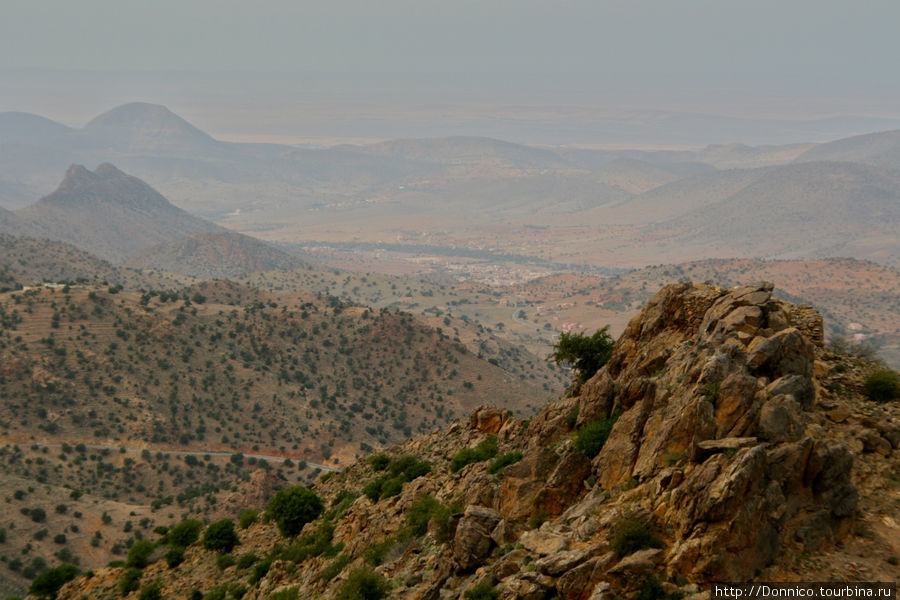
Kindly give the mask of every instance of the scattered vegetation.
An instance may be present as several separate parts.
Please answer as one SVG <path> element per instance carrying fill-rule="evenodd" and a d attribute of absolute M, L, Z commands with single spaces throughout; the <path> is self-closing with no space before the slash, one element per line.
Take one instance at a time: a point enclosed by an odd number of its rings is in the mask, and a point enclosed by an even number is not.
<path fill-rule="evenodd" d="M 430 472 L 432 468 L 430 464 L 424 461 L 420 461 L 412 455 L 403 455 L 390 460 L 386 467 L 387 473 L 375 479 L 362 488 L 362 492 L 373 502 L 400 494 L 404 484 Z"/>

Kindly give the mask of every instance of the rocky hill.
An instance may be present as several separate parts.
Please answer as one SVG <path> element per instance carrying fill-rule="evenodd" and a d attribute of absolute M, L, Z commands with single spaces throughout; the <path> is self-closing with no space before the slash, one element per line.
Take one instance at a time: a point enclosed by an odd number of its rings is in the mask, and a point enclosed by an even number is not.
<path fill-rule="evenodd" d="M 198 153 L 205 154 L 214 154 L 220 150 L 220 144 L 207 134 L 189 123 L 163 106 L 138 102 L 119 106 L 94 118 L 80 132 L 90 143 L 106 145 L 120 153 L 151 154 L 164 153 L 171 156 L 190 156 Z"/>
<path fill-rule="evenodd" d="M 850 580 L 891 581 L 898 576 L 897 479 L 900 456 L 900 407 L 896 402 L 872 403 L 860 395 L 861 381 L 872 365 L 822 350 L 822 319 L 814 310 L 773 299 L 770 283 L 729 289 L 683 283 L 661 289 L 629 325 L 605 366 L 578 389 L 525 422 L 495 408 L 480 408 L 467 420 L 370 457 L 315 485 L 325 508 L 285 510 L 282 504 L 270 504 L 271 523 L 256 523 L 243 530 L 225 547 L 216 544 L 225 525 L 209 529 L 204 542 L 189 545 L 180 564 L 158 560 L 141 569 L 101 568 L 64 586 L 59 598 L 124 596 L 214 598 L 395 598 L 606 599 L 639 593 L 638 598 L 708 598 L 710 581 Z"/>
<path fill-rule="evenodd" d="M 900 168 L 900 130 L 895 130 L 850 137 L 818 145 L 806 151 L 797 158 L 797 162 L 818 161 L 834 161 L 857 162 L 892 169 Z"/>
<path fill-rule="evenodd" d="M 0 264 L 14 283 L 5 285 L 9 290 L 45 282 L 76 281 L 105 282 L 111 285 L 120 285 L 129 289 L 170 289 L 187 285 L 191 280 L 186 277 L 180 278 L 114 265 L 91 254 L 66 243 L 43 239 L 11 236 L 0 234 Z"/>
<path fill-rule="evenodd" d="M 70 243 L 109 261 L 120 262 L 127 256 L 156 244 L 174 241 L 193 233 L 223 231 L 220 227 L 190 214 L 176 207 L 143 181 L 122 172 L 112 165 L 105 162 L 92 172 L 80 165 L 71 165 L 56 191 L 35 203 L 15 212 L 16 216 L 25 223 L 31 235 Z"/>
<path fill-rule="evenodd" d="M 179 449 L 287 453 L 297 459 L 346 461 L 365 449 L 396 442 L 456 419 L 489 398 L 520 414 L 536 409 L 547 397 L 536 382 L 518 378 L 473 353 L 442 331 L 427 327 L 411 315 L 387 310 L 377 311 L 299 293 L 279 294 L 247 290 L 233 284 L 213 282 L 180 291 L 137 292 L 84 285 L 56 289 L 45 287 L 0 295 L 4 333 L 0 342 L 3 370 L 0 392 L 10 400 L 0 405 L 0 436 L 17 441 L 83 442 L 112 445 L 156 444 Z"/>
<path fill-rule="evenodd" d="M 205 279 L 233 278 L 250 273 L 266 271 L 304 269 L 310 264 L 269 244 L 248 236 L 233 232 L 216 233 L 197 233 L 180 240 L 151 247 L 129 258 L 126 263 L 132 267 L 144 269 L 150 268 L 162 271 Z"/>

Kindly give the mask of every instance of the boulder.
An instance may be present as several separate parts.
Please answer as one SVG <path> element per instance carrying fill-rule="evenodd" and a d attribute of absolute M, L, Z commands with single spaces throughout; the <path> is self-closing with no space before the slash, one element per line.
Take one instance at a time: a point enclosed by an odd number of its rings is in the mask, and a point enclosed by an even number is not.
<path fill-rule="evenodd" d="M 468 571 L 480 566 L 490 554 L 495 544 L 490 535 L 501 519 L 500 515 L 494 510 L 478 506 L 468 506 L 457 524 L 456 530 L 452 543 L 453 556 L 460 570 Z"/>
<path fill-rule="evenodd" d="M 519 573 L 503 580 L 501 584 L 501 590 L 497 600 L 545 600 L 551 597 L 553 593 L 553 582 L 549 577 L 533 572 Z"/>
<path fill-rule="evenodd" d="M 469 420 L 469 426 L 480 432 L 491 434 L 497 434 L 509 418 L 507 413 L 491 406 L 481 406 L 472 413 Z"/>
<path fill-rule="evenodd" d="M 801 414 L 802 408 L 793 396 L 781 395 L 773 398 L 763 404 L 760 410 L 759 423 L 759 438 L 771 442 L 793 442 L 799 440 L 803 432 L 803 427 Z"/>
<path fill-rule="evenodd" d="M 568 540 L 565 536 L 547 531 L 542 529 L 536 529 L 523 533 L 520 537 L 520 544 L 530 552 L 544 556 L 560 552 L 566 548 L 568 544 Z"/>

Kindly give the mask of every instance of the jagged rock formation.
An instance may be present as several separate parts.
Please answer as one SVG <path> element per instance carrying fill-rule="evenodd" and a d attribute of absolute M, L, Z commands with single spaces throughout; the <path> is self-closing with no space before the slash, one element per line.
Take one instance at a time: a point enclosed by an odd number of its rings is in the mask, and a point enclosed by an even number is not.
<path fill-rule="evenodd" d="M 853 392 L 848 373 L 861 369 L 826 353 L 817 345 L 821 322 L 809 308 L 800 310 L 773 298 L 771 283 L 731 289 L 685 283 L 665 287 L 646 306 L 615 345 L 611 360 L 574 395 L 551 404 L 528 423 L 483 406 L 468 421 L 391 449 L 394 457 L 409 454 L 433 464 L 433 471 L 406 483 L 398 494 L 373 500 L 358 491 L 381 474 L 363 461 L 317 486 L 333 509 L 331 540 L 342 554 L 329 561 L 327 552 L 298 560 L 275 548 L 273 526 L 257 524 L 242 535 L 242 552 L 255 552 L 272 560 L 264 574 L 243 591 L 247 600 L 266 598 L 278 590 L 297 587 L 297 597 L 331 597 L 353 568 L 370 568 L 392 581 L 391 597 L 415 599 L 462 598 L 477 585 L 493 587 L 501 599 L 600 600 L 643 588 L 646 597 L 698 594 L 712 581 L 783 577 L 789 568 L 797 578 L 814 571 L 797 557 L 828 552 L 840 541 L 848 547 L 856 542 L 851 525 L 860 515 L 860 484 L 871 488 L 898 467 L 900 436 L 897 405 L 865 406 Z M 160 562 L 147 568 L 145 578 L 160 577 L 168 598 L 212 589 L 210 553 L 192 546 L 183 565 L 169 572 Z M 69 585 L 62 598 L 98 597 L 112 590 L 122 573 L 112 568 Z M 593 459 L 579 450 L 585 426 L 600 420 L 613 424 L 605 443 Z M 479 455 L 460 469 L 459 450 L 479 447 L 496 435 L 499 456 L 513 464 L 499 469 Z M 432 512 L 424 536 L 414 525 L 428 495 L 446 510 Z M 891 529 L 882 539 L 873 533 L 866 542 L 869 552 L 891 553 Z M 241 571 L 226 569 L 217 581 L 245 582 Z M 304 534 L 322 531 L 321 520 L 307 525 Z M 896 504 L 887 504 L 889 515 L 897 512 Z"/>

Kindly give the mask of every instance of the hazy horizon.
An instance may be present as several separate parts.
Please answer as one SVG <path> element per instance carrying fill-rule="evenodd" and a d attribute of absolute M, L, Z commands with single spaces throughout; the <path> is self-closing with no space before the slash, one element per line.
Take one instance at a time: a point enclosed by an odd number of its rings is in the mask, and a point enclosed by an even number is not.
<path fill-rule="evenodd" d="M 675 4 L 658 0 L 643 3 L 570 1 L 559 5 L 533 0 L 441 3 L 392 0 L 376 3 L 352 0 L 329 3 L 266 1 L 252 4 L 199 0 L 186 4 L 167 0 L 147 5 L 123 5 L 107 0 L 32 3 L 16 0 L 5 3 L 0 30 L 0 111 L 32 112 L 77 127 L 118 104 L 136 101 L 163 104 L 217 138 L 238 141 L 283 141 L 291 143 L 332 143 L 449 135 L 485 135 L 522 143 L 652 147 L 680 147 L 729 142 L 758 144 L 818 141 L 900 125 L 900 79 L 891 76 L 887 58 L 900 55 L 894 24 L 900 21 L 900 4 L 878 0 L 863 7 L 840 0 L 738 4 L 693 0 Z M 769 125 L 730 130 L 715 123 L 697 123 L 695 131 L 623 133 L 609 121 L 632 121 L 642 111 L 770 121 Z M 780 127 L 777 121 L 806 122 L 847 116 L 883 119 L 829 129 Z"/>

